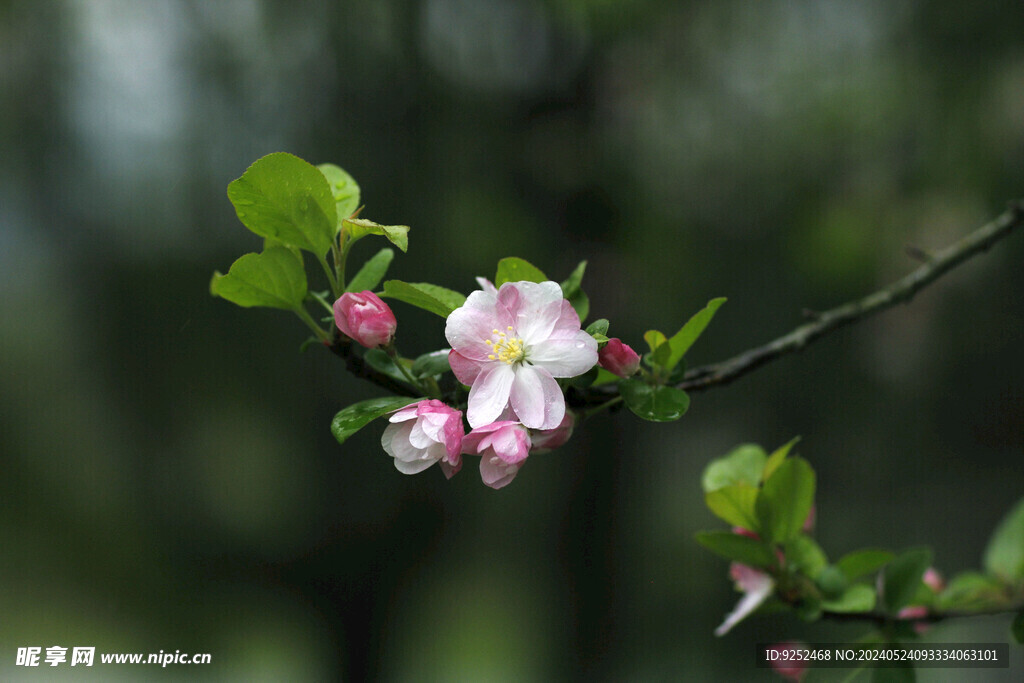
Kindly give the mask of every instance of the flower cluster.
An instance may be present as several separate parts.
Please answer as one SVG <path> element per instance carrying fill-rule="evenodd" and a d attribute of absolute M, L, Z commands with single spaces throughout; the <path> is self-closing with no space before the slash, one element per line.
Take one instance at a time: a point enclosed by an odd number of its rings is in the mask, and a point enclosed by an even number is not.
<path fill-rule="evenodd" d="M 455 378 L 469 389 L 464 413 L 471 431 L 465 433 L 462 411 L 434 398 L 407 405 L 390 415 L 381 443 L 399 471 L 412 475 L 437 463 L 448 478 L 460 470 L 463 455 L 479 456 L 481 478 L 487 486 L 498 489 L 512 481 L 531 453 L 547 451 L 564 444 L 571 435 L 577 418 L 566 408 L 564 394 L 558 380 L 577 377 L 599 365 L 623 377 L 635 373 L 639 356 L 619 340 L 599 358 L 597 340 L 581 328 L 580 318 L 556 282 L 505 282 L 500 288 L 481 278 L 481 289 L 470 294 L 463 305 L 447 316 L 445 335 L 451 348 L 447 358 Z M 334 303 L 335 321 L 340 331 L 365 347 L 391 347 L 396 326 L 392 310 L 372 292 L 346 293 Z"/>

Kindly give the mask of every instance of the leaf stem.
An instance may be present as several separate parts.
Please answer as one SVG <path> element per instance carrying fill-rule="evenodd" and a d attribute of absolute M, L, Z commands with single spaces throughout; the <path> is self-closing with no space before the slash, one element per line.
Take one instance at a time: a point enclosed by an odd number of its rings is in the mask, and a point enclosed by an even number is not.
<path fill-rule="evenodd" d="M 294 310 L 297 315 L 314 333 L 319 340 L 326 344 L 330 344 L 331 340 L 329 334 L 315 322 L 308 312 L 304 307 L 295 308 Z"/>
<path fill-rule="evenodd" d="M 421 391 L 421 393 L 427 393 L 420 381 L 413 377 L 409 370 L 402 361 L 394 344 L 387 344 L 384 349 L 395 365 L 411 385 Z"/>

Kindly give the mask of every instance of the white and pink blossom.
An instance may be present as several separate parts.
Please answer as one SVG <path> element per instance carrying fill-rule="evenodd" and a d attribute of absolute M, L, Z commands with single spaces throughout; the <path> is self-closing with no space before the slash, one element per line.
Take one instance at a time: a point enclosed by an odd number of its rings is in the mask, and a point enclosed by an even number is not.
<path fill-rule="evenodd" d="M 511 482 L 529 455 L 531 444 L 531 439 L 527 429 L 517 422 L 506 420 L 502 420 L 476 428 L 466 435 L 463 442 L 464 451 L 468 454 L 476 454 L 481 456 L 480 471 L 483 482 L 491 488 L 499 489 Z"/>
<path fill-rule="evenodd" d="M 406 474 L 414 474 L 422 471 L 437 462 L 447 478 L 451 478 L 462 466 L 461 456 L 464 434 L 461 411 L 452 408 L 440 401 L 431 399 L 412 404 L 395 412 L 389 419 L 391 423 L 384 431 L 381 441 L 383 449 L 393 457 L 396 468 Z"/>
<path fill-rule="evenodd" d="M 472 428 L 481 427 L 495 421 L 510 406 L 517 420 L 527 428 L 547 430 L 557 428 L 565 415 L 564 396 L 555 378 L 575 377 L 586 372 L 598 362 L 596 340 L 580 328 L 579 318 L 555 282 L 534 283 L 523 281 L 505 283 L 497 290 L 487 286 L 470 294 L 464 305 L 449 314 L 445 334 L 452 348 L 449 358 L 452 369 L 459 381 L 471 387 L 468 399 L 467 418 Z"/>
<path fill-rule="evenodd" d="M 575 424 L 575 417 L 572 411 L 567 410 L 562 421 L 556 428 L 548 430 L 540 430 L 534 431 L 531 435 L 532 446 L 531 453 L 541 453 L 553 450 L 565 444 L 569 439 L 573 432 Z"/>

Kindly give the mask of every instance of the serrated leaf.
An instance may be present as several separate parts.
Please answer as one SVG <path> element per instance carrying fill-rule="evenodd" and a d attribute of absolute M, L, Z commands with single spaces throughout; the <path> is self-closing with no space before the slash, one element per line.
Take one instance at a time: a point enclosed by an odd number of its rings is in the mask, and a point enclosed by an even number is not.
<path fill-rule="evenodd" d="M 724 456 L 714 460 L 706 466 L 702 475 L 702 485 L 705 492 L 711 491 L 733 484 L 745 484 L 756 488 L 761 483 L 761 473 L 763 469 L 766 457 L 765 451 L 757 444 L 741 444 Z"/>
<path fill-rule="evenodd" d="M 502 258 L 498 263 L 494 284 L 498 289 L 506 282 L 528 281 L 538 283 L 548 281 L 547 276 L 540 270 L 525 260 L 517 257 Z"/>
<path fill-rule="evenodd" d="M 863 549 L 848 553 L 838 560 L 835 564 L 843 573 L 846 577 L 851 582 L 878 571 L 890 562 L 896 556 L 892 552 L 880 549 Z"/>
<path fill-rule="evenodd" d="M 772 453 L 765 462 L 762 475 L 762 479 L 768 479 L 771 475 L 786 458 L 794 445 L 802 438 L 798 435 Z"/>
<path fill-rule="evenodd" d="M 821 571 L 828 566 L 828 560 L 826 555 L 819 545 L 810 537 L 802 533 L 795 536 L 786 542 L 784 554 L 787 562 L 799 571 L 812 579 L 817 579 Z"/>
<path fill-rule="evenodd" d="M 809 464 L 800 457 L 794 457 L 783 462 L 764 483 L 756 503 L 756 510 L 763 534 L 768 541 L 776 543 L 784 543 L 800 532 L 813 504 L 815 489 L 815 473 Z"/>
<path fill-rule="evenodd" d="M 407 405 L 423 400 L 423 398 L 391 397 L 385 397 L 366 400 L 349 406 L 337 413 L 332 421 L 331 430 L 338 442 L 342 443 L 364 426 L 373 420 Z"/>
<path fill-rule="evenodd" d="M 466 297 L 460 293 L 435 285 L 427 283 L 409 283 L 398 280 L 389 280 L 384 282 L 384 289 L 381 296 L 398 300 L 447 318 L 450 313 L 464 304 Z"/>
<path fill-rule="evenodd" d="M 670 370 L 674 367 L 708 326 L 718 308 L 726 302 L 727 298 L 722 297 L 711 300 L 706 307 L 693 316 L 675 335 L 668 340 L 671 351 L 666 362 L 662 365 Z"/>
<path fill-rule="evenodd" d="M 358 208 L 360 204 L 360 187 L 348 172 L 333 164 L 325 163 L 316 166 L 326 178 L 335 203 L 337 219 L 335 231 L 340 230 L 342 220 L 350 217 Z"/>
<path fill-rule="evenodd" d="M 745 484 L 733 484 L 705 492 L 705 501 L 708 508 L 717 516 L 728 524 L 756 532 L 759 527 L 754 508 L 758 491 L 756 487 Z"/>
<path fill-rule="evenodd" d="M 1002 520 L 991 537 L 984 554 L 983 565 L 987 571 L 1010 583 L 1018 583 L 1024 580 L 1024 498 L 1022 498 Z"/>
<path fill-rule="evenodd" d="M 651 386 L 638 379 L 628 379 L 620 382 L 620 392 L 628 408 L 636 415 L 646 420 L 660 422 L 673 421 L 683 417 L 689 406 L 689 397 L 684 391 L 668 386 Z"/>
<path fill-rule="evenodd" d="M 601 318 L 603 319 L 598 319 L 590 323 L 585 329 L 587 333 L 593 336 L 597 334 L 606 335 L 609 327 L 609 320 Z"/>
<path fill-rule="evenodd" d="M 905 551 L 893 559 L 885 568 L 883 574 L 883 583 L 882 598 L 886 608 L 889 612 L 895 614 L 902 608 L 910 604 L 915 596 L 922 581 L 923 574 L 932 563 L 932 551 L 926 547 L 918 547 Z"/>
<path fill-rule="evenodd" d="M 336 216 L 335 202 L 326 178 L 317 168 L 293 155 L 285 153 L 273 153 L 254 162 L 240 177 L 229 184 L 227 193 L 241 222 L 250 230 L 260 236 L 276 240 L 284 244 L 307 250 L 321 257 L 329 250 L 335 232 Z"/>
<path fill-rule="evenodd" d="M 708 531 L 696 533 L 696 539 L 700 544 L 724 558 L 728 560 L 759 568 L 775 567 L 776 559 L 772 551 L 763 543 L 749 537 L 724 531 Z"/>
<path fill-rule="evenodd" d="M 345 292 L 360 292 L 376 288 L 386 273 L 394 257 L 394 251 L 389 248 L 383 248 L 365 263 L 347 285 Z"/>
<path fill-rule="evenodd" d="M 409 226 L 399 225 L 382 225 L 368 219 L 356 218 L 347 218 L 342 220 L 342 228 L 350 244 L 368 235 L 379 235 L 385 237 L 403 252 L 407 252 Z"/>
<path fill-rule="evenodd" d="M 876 601 L 876 594 L 873 588 L 864 584 L 855 584 L 848 587 L 839 598 L 832 600 L 827 600 L 822 603 L 822 608 L 826 611 L 840 613 L 848 613 L 869 612 L 874 609 Z"/>
<path fill-rule="evenodd" d="M 242 307 L 262 306 L 288 310 L 300 310 L 307 292 L 306 275 L 301 261 L 294 252 L 285 247 L 273 247 L 261 253 L 245 254 L 234 262 L 226 275 L 216 272 L 211 279 L 210 288 L 211 294 L 228 300 Z"/>
<path fill-rule="evenodd" d="M 411 369 L 412 374 L 416 377 L 420 377 L 440 375 L 450 370 L 449 357 L 450 349 L 443 349 L 419 356 L 413 363 Z"/>

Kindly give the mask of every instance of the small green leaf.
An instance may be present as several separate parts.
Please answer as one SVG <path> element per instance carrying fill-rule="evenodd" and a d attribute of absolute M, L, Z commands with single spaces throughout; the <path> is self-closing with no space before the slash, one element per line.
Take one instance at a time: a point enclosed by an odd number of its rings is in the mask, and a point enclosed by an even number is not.
<path fill-rule="evenodd" d="M 989 541 L 984 554 L 983 564 L 987 571 L 1010 583 L 1018 583 L 1024 580 L 1024 499 L 1020 499 L 999 524 Z"/>
<path fill-rule="evenodd" d="M 431 312 L 445 318 L 453 311 L 464 304 L 466 297 L 458 292 L 428 283 L 408 283 L 398 280 L 389 280 L 384 282 L 384 289 L 381 296 L 396 299 Z"/>
<path fill-rule="evenodd" d="M 548 281 L 547 275 L 525 260 L 517 257 L 502 258 L 498 263 L 494 284 L 498 289 L 506 282 L 513 282 L 526 281 L 538 283 Z"/>
<path fill-rule="evenodd" d="M 766 540 L 776 543 L 784 543 L 800 532 L 813 504 L 815 489 L 815 472 L 803 458 L 795 457 L 784 461 L 764 483 L 756 503 L 756 511 Z"/>
<path fill-rule="evenodd" d="M 776 559 L 773 552 L 763 543 L 749 537 L 724 531 L 710 531 L 696 533 L 696 540 L 705 547 L 728 560 L 759 568 L 767 568 L 776 566 Z"/>
<path fill-rule="evenodd" d="M 573 296 L 579 292 L 582 279 L 588 262 L 584 260 L 580 262 L 567 279 L 560 285 L 565 298 L 571 300 Z"/>
<path fill-rule="evenodd" d="M 886 608 L 889 612 L 894 614 L 904 607 L 910 604 L 922 582 L 922 576 L 932 561 L 932 551 L 926 547 L 919 547 L 908 550 L 894 558 L 885 568 L 883 575 L 883 586 L 882 597 Z"/>
<path fill-rule="evenodd" d="M 652 354 L 662 345 L 667 341 L 666 336 L 661 332 L 657 330 L 649 330 L 642 336 L 647 343 Z"/>
<path fill-rule="evenodd" d="M 606 335 L 609 327 L 609 320 L 601 318 L 590 323 L 585 329 L 587 333 L 593 336 L 598 334 L 602 335 Z"/>
<path fill-rule="evenodd" d="M 342 228 L 348 238 L 350 244 L 368 235 L 380 235 L 385 237 L 403 252 L 407 252 L 409 227 L 401 225 L 395 226 L 382 225 L 366 219 L 358 218 L 347 218 L 342 220 Z"/>
<path fill-rule="evenodd" d="M 325 163 L 316 166 L 327 179 L 336 207 L 337 221 L 336 231 L 341 229 L 341 221 L 350 217 L 358 208 L 360 204 L 360 187 L 348 173 L 334 164 Z"/>
<path fill-rule="evenodd" d="M 649 366 L 656 368 L 666 368 L 671 354 L 671 348 L 668 342 L 663 343 L 651 353 L 646 355 Z"/>
<path fill-rule="evenodd" d="M 568 298 L 570 304 L 573 308 L 581 322 L 585 320 L 589 314 L 589 306 L 590 308 L 589 298 L 581 288 L 573 296 Z"/>
<path fill-rule="evenodd" d="M 802 438 L 798 436 L 792 439 L 787 443 L 779 448 L 770 455 L 765 463 L 762 475 L 762 479 L 768 479 L 771 475 L 786 458 L 794 445 Z"/>
<path fill-rule="evenodd" d="M 1004 587 L 1001 582 L 995 577 L 977 572 L 965 572 L 953 577 L 947 584 L 946 588 L 938 597 L 937 604 L 941 610 L 973 610 L 997 607 L 1005 603 Z"/>
<path fill-rule="evenodd" d="M 836 600 L 849 588 L 849 583 L 841 570 L 834 566 L 826 566 L 822 568 L 814 579 L 826 600 Z"/>
<path fill-rule="evenodd" d="M 711 491 L 733 484 L 745 484 L 756 488 L 760 485 L 762 472 L 766 457 L 764 450 L 757 444 L 741 444 L 724 456 L 716 459 L 707 465 L 702 476 L 702 484 L 704 491 Z"/>
<path fill-rule="evenodd" d="M 628 408 L 639 417 L 646 420 L 660 422 L 673 421 L 683 416 L 689 407 L 689 397 L 684 391 L 668 386 L 651 386 L 638 379 L 628 379 L 620 382 L 620 392 Z"/>
<path fill-rule="evenodd" d="M 892 552 L 879 549 L 864 549 L 848 553 L 836 562 L 836 567 L 840 569 L 849 581 L 853 582 L 863 577 L 877 572 L 890 562 L 896 556 Z"/>
<path fill-rule="evenodd" d="M 351 280 L 344 291 L 349 292 L 360 292 L 376 288 L 386 273 L 394 257 L 394 251 L 389 248 L 384 248 L 366 262 Z"/>
<path fill-rule="evenodd" d="M 745 484 L 734 484 L 708 491 L 705 495 L 705 501 L 708 508 L 721 519 L 731 525 L 740 527 L 754 532 L 758 531 L 758 523 L 754 508 L 758 492 L 756 487 Z"/>
<path fill-rule="evenodd" d="M 843 613 L 869 612 L 874 609 L 876 601 L 876 594 L 873 588 L 864 584 L 855 584 L 848 587 L 839 598 L 832 600 L 827 600 L 822 603 L 823 609 L 830 612 Z"/>
<path fill-rule="evenodd" d="M 285 153 L 273 153 L 254 162 L 241 177 L 229 183 L 227 193 L 241 222 L 257 235 L 310 251 L 321 257 L 329 250 L 335 232 L 336 218 L 335 202 L 326 178 L 317 168 L 293 155 Z"/>
<path fill-rule="evenodd" d="M 290 310 L 301 310 L 307 290 L 306 276 L 301 260 L 287 247 L 272 247 L 261 253 L 245 254 L 234 262 L 226 275 L 216 272 L 211 279 L 210 290 L 212 295 L 224 298 L 242 307 L 262 306 Z"/>
<path fill-rule="evenodd" d="M 410 404 L 423 400 L 423 398 L 391 397 L 370 399 L 348 406 L 336 414 L 332 421 L 331 431 L 339 443 L 344 443 L 349 437 L 371 421 L 388 413 Z"/>
<path fill-rule="evenodd" d="M 408 383 L 408 380 L 388 354 L 384 350 L 377 348 L 366 350 L 364 357 L 364 361 L 374 369 L 381 373 L 386 375 L 399 382 L 404 384 Z"/>
<path fill-rule="evenodd" d="M 598 368 L 597 375 L 591 385 L 592 386 L 597 386 L 618 382 L 621 378 L 603 368 Z"/>
<path fill-rule="evenodd" d="M 821 571 L 828 567 L 828 559 L 821 547 L 810 537 L 802 533 L 795 536 L 786 542 L 784 554 L 788 563 L 802 573 L 813 579 L 817 579 Z"/>
<path fill-rule="evenodd" d="M 707 306 L 692 317 L 669 341 L 671 353 L 664 367 L 671 370 L 679 361 L 703 332 L 720 306 L 726 302 L 727 298 L 721 297 L 710 301 Z"/>
<path fill-rule="evenodd" d="M 450 349 L 443 349 L 419 356 L 412 365 L 411 370 L 412 374 L 417 377 L 434 376 L 450 371 L 449 356 Z"/>
<path fill-rule="evenodd" d="M 1017 644 L 1024 644 L 1024 609 L 1021 609 L 1016 615 L 1011 625 L 1011 633 Z"/>

